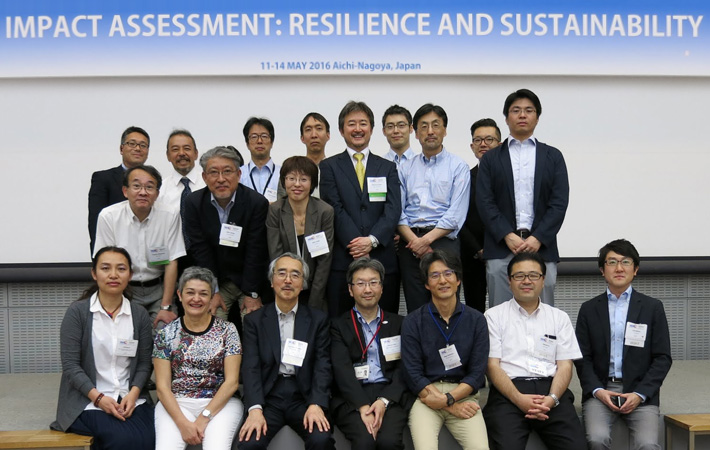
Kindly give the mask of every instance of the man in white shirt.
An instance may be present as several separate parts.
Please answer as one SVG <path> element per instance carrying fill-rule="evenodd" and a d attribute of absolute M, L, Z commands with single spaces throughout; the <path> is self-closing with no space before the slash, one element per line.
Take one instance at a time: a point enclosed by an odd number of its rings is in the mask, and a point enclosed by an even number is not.
<path fill-rule="evenodd" d="M 183 219 L 183 199 L 192 192 L 206 186 L 202 176 L 202 168 L 196 164 L 199 153 L 193 136 L 188 130 L 176 129 L 168 136 L 166 155 L 174 170 L 165 177 L 157 203 L 179 209 Z"/>
<path fill-rule="evenodd" d="M 240 183 L 254 190 L 263 196 L 271 203 L 277 200 L 278 187 L 280 176 L 280 165 L 275 164 L 270 155 L 275 137 L 274 127 L 271 121 L 265 118 L 250 117 L 243 128 L 244 138 L 251 155 L 251 161 L 240 168 L 242 175 L 240 179 Z"/>
<path fill-rule="evenodd" d="M 403 107 L 396 104 L 391 106 L 384 112 L 382 120 L 383 127 L 382 131 L 390 146 L 390 150 L 384 155 L 384 158 L 395 163 L 399 167 L 404 162 L 412 159 L 415 155 L 410 145 L 410 137 L 413 132 L 411 113 Z"/>

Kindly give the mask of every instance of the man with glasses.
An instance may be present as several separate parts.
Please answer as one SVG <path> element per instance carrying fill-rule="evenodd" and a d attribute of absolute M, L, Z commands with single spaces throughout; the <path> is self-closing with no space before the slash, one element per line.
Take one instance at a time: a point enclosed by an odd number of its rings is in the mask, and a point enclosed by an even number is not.
<path fill-rule="evenodd" d="M 491 385 L 487 403 L 483 410 L 491 450 L 525 450 L 530 431 L 536 431 L 549 450 L 585 449 L 586 445 L 583 430 L 574 406 L 574 396 L 568 388 L 572 373 L 573 361 L 582 357 L 569 316 L 564 312 L 540 301 L 540 296 L 544 283 L 546 268 L 545 262 L 538 253 L 523 252 L 514 256 L 508 264 L 508 276 L 513 298 L 486 311 L 490 341 L 487 375 Z"/>
<path fill-rule="evenodd" d="M 477 165 L 470 170 L 471 186 L 467 217 L 460 234 L 462 254 L 468 257 L 462 258 L 463 266 L 463 282 L 466 304 L 483 313 L 485 309 L 486 293 L 486 268 L 483 259 L 484 228 L 475 202 L 476 184 L 479 166 Z M 501 133 L 495 121 L 489 118 L 484 118 L 473 123 L 470 129 L 472 137 L 471 148 L 477 160 L 480 160 L 487 151 L 498 146 L 501 139 Z"/>
<path fill-rule="evenodd" d="M 583 394 L 583 413 L 589 449 L 610 449 L 612 445 L 611 430 L 613 423 L 621 417 L 628 426 L 633 450 L 659 449 L 659 390 L 672 364 L 668 323 L 662 302 L 634 290 L 631 284 L 639 269 L 640 257 L 635 247 L 628 240 L 618 239 L 607 244 L 599 250 L 598 266 L 607 283 L 606 292 L 584 303 L 578 314 L 576 332 L 583 358 L 575 363 Z"/>
<path fill-rule="evenodd" d="M 146 131 L 140 127 L 132 126 L 122 132 L 119 150 L 122 157 L 122 163 L 117 167 L 92 173 L 90 190 L 88 196 L 88 225 L 90 237 L 90 248 L 93 255 L 95 244 L 97 219 L 102 209 L 113 204 L 121 202 L 125 199 L 122 189 L 125 171 L 130 168 L 145 164 L 149 151 L 150 139 Z"/>
<path fill-rule="evenodd" d="M 419 395 L 409 413 L 409 425 L 415 449 L 439 449 L 438 438 L 441 428 L 445 425 L 464 450 L 488 449 L 486 426 L 478 404 L 479 390 L 485 386 L 485 372 L 489 346 L 486 321 L 481 313 L 459 302 L 455 296 L 460 282 L 461 269 L 458 256 L 441 250 L 435 250 L 424 255 L 421 264 L 422 277 L 426 280 L 426 289 L 431 292 L 431 301 L 405 316 L 402 332 L 402 354 L 406 381 L 411 391 Z"/>
<path fill-rule="evenodd" d="M 457 237 L 465 221 L 470 195 L 470 179 L 469 168 L 465 161 L 444 148 L 443 142 L 448 122 L 447 114 L 442 107 L 431 104 L 425 104 L 417 110 L 412 121 L 416 136 L 422 145 L 422 153 L 400 166 L 399 173 L 401 189 L 402 211 L 399 221 L 398 231 L 402 239 L 398 247 L 398 254 L 403 287 L 408 313 L 427 303 L 430 297 L 425 286 L 426 280 L 420 276 L 419 266 L 422 257 L 436 249 L 441 249 L 458 256 L 460 252 L 460 245 Z"/>
<path fill-rule="evenodd" d="M 534 133 L 542 112 L 541 103 L 536 94 L 527 89 L 519 89 L 506 98 L 503 111 L 511 135 L 498 148 L 490 150 L 481 158 L 476 185 L 476 202 L 485 230 L 483 257 L 486 261 L 489 302 L 490 306 L 498 305 L 510 299 L 511 293 L 505 271 L 506 267 L 513 256 L 522 253 L 539 253 L 547 265 L 547 274 L 542 295 L 542 302 L 553 305 L 559 255 L 557 244 L 557 235 L 563 223 L 569 201 L 569 183 L 565 161 L 560 151 L 537 140 Z"/>
<path fill-rule="evenodd" d="M 402 433 L 407 423 L 408 412 L 413 399 L 405 383 L 401 362 L 401 336 L 402 316 L 381 310 L 379 303 L 383 291 L 384 267 L 378 260 L 362 258 L 351 262 L 346 275 L 350 294 L 356 303 L 354 307 L 332 323 L 331 332 L 331 357 L 334 375 L 333 396 L 330 404 L 335 423 L 352 444 L 353 449 L 403 449 Z"/>
<path fill-rule="evenodd" d="M 271 203 L 277 200 L 279 181 L 280 165 L 275 164 L 270 155 L 275 137 L 273 123 L 269 120 L 264 118 L 250 117 L 244 126 L 243 133 L 246 144 L 251 154 L 251 161 L 240 168 L 243 174 L 239 182 L 262 195 Z"/>
<path fill-rule="evenodd" d="M 396 104 L 389 107 L 384 113 L 382 119 L 383 128 L 382 131 L 390 146 L 390 150 L 385 154 L 384 158 L 395 163 L 398 168 L 403 163 L 411 159 L 416 155 L 410 146 L 410 136 L 413 131 L 411 113 L 403 107 Z"/>
<path fill-rule="evenodd" d="M 309 276 L 309 267 L 300 256 L 292 253 L 285 253 L 271 262 L 268 269 L 268 276 L 274 292 L 275 302 L 244 317 L 242 379 L 244 386 L 244 407 L 249 412 L 239 432 L 239 450 L 266 449 L 273 438 L 285 424 L 290 427 L 305 441 L 305 449 L 335 449 L 330 423 L 326 415 L 332 378 L 330 358 L 330 341 L 328 319 L 325 313 L 298 302 L 299 295 Z"/>
<path fill-rule="evenodd" d="M 125 248 L 131 254 L 133 274 L 130 284 L 133 295 L 132 301 L 144 306 L 154 321 L 154 328 L 160 322 L 169 323 L 177 317 L 171 309 L 177 278 L 177 259 L 186 255 L 179 211 L 156 203 L 162 183 L 162 176 L 153 166 L 138 165 L 125 171 L 122 191 L 127 200 L 104 208 L 98 217 L 95 253 L 105 246 L 116 246 Z"/>
<path fill-rule="evenodd" d="M 241 336 L 241 316 L 262 307 L 262 291 L 265 287 L 268 262 L 268 253 L 265 222 L 269 204 L 263 196 L 239 184 L 241 173 L 239 167 L 244 163 L 240 153 L 232 147 L 215 147 L 201 156 L 200 161 L 203 171 L 202 176 L 207 186 L 190 194 L 185 201 L 185 222 L 186 238 L 190 243 L 188 251 L 196 265 L 210 269 L 219 279 L 218 291 L 213 297 L 210 309 L 212 313 L 234 322 Z"/>

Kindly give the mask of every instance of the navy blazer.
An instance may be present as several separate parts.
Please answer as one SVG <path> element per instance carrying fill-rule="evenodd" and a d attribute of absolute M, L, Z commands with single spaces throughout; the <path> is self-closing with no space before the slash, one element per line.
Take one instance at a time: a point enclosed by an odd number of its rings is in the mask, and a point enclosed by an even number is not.
<path fill-rule="evenodd" d="M 90 245 L 91 253 L 93 254 L 98 216 L 102 209 L 113 204 L 126 200 L 122 190 L 125 171 L 121 165 L 106 170 L 94 172 L 91 178 L 91 184 L 88 196 L 88 226 L 90 238 Z"/>
<path fill-rule="evenodd" d="M 245 293 L 260 292 L 266 288 L 267 272 L 269 262 L 266 240 L 266 218 L 269 204 L 265 197 L 240 184 L 237 189 L 233 206 L 228 217 L 227 223 L 242 227 L 242 234 L 238 248 L 218 244 L 222 225 L 217 210 L 211 203 L 211 193 L 207 187 L 193 192 L 185 199 L 184 229 L 190 243 L 188 253 L 193 259 L 195 265 L 210 269 L 220 280 L 229 279 Z"/>
<path fill-rule="evenodd" d="M 478 171 L 478 165 L 471 169 L 470 173 L 471 181 L 470 197 L 468 210 L 466 220 L 458 236 L 461 243 L 461 255 L 474 256 L 483 248 L 484 236 L 484 227 L 476 206 L 476 183 Z"/>
<path fill-rule="evenodd" d="M 277 380 L 281 356 L 280 332 L 276 308 L 273 302 L 257 310 L 244 316 L 242 377 L 244 388 L 244 406 L 246 410 L 255 405 L 265 405 L 265 400 Z M 330 340 L 328 318 L 324 312 L 299 304 L 294 325 L 294 339 L 309 343 L 302 367 L 296 367 L 296 380 L 299 390 L 307 404 L 316 404 L 327 410 L 332 378 L 330 359 Z"/>
<path fill-rule="evenodd" d="M 624 345 L 622 367 L 623 393 L 637 392 L 647 397 L 645 404 L 659 405 L 659 390 L 672 364 L 670 339 L 667 320 L 662 302 L 632 289 L 627 317 L 627 322 L 647 325 L 647 335 L 643 348 Z M 611 335 L 608 305 L 608 298 L 606 292 L 582 304 L 578 315 L 576 329 L 576 334 L 583 358 L 575 362 L 583 393 L 583 401 L 591 398 L 594 388 L 607 388 L 610 359 L 610 343 Z"/>
<path fill-rule="evenodd" d="M 507 139 L 500 146 L 485 153 L 480 161 L 476 186 L 476 204 L 485 229 L 484 259 L 503 259 L 512 253 L 504 241 L 505 236 L 517 229 L 516 218 L 514 185 L 512 168 Z M 531 232 L 541 243 L 539 253 L 546 262 L 558 262 L 559 256 L 556 237 L 563 223 L 569 200 L 569 183 L 566 165 L 561 152 L 557 149 L 538 141 L 536 145 L 536 154 L 534 184 L 534 217 Z"/>
<path fill-rule="evenodd" d="M 368 158 L 365 177 L 385 177 L 387 181 L 386 202 L 371 202 L 368 198 L 367 180 L 361 190 L 351 158 L 346 149 L 343 153 L 324 159 L 320 164 L 320 197 L 333 207 L 335 215 L 335 246 L 332 265 L 333 270 L 345 271 L 353 260 L 346 246 L 356 237 L 373 235 L 379 240 L 379 246 L 370 252 L 370 257 L 379 260 L 384 266 L 387 273 L 396 273 L 398 269 L 396 254 L 394 246 L 394 236 L 401 213 L 401 195 L 396 165 L 370 152 Z"/>

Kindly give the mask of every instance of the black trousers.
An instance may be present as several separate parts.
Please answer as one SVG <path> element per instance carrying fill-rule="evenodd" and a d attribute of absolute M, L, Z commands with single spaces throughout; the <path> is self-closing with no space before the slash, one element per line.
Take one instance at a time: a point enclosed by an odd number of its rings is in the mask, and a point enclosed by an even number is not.
<path fill-rule="evenodd" d="M 126 449 L 137 450 L 155 450 L 154 410 L 152 405 L 144 403 L 136 408 L 131 416 L 125 421 L 121 421 L 103 411 L 93 410 L 83 411 L 67 431 L 78 434 L 95 437 L 92 446 L 92 450 L 122 450 Z"/>
<path fill-rule="evenodd" d="M 465 301 L 467 305 L 483 313 L 485 312 L 485 304 L 487 291 L 486 268 L 485 261 L 472 257 L 475 255 L 463 254 L 461 255 L 463 270 L 462 282 L 465 296 Z"/>

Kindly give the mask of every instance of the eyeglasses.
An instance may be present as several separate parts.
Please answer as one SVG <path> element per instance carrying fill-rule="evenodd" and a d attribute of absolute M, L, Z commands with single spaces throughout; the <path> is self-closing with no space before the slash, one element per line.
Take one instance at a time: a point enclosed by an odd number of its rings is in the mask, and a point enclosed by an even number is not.
<path fill-rule="evenodd" d="M 140 192 L 141 190 L 145 190 L 147 194 L 151 194 L 157 191 L 157 187 L 153 185 L 143 185 L 135 183 L 136 184 L 131 184 L 129 187 L 130 190 L 136 193 Z"/>
<path fill-rule="evenodd" d="M 206 172 L 208 178 L 217 179 L 220 175 L 224 178 L 228 178 L 236 174 L 237 172 L 236 170 L 230 169 L 225 169 L 221 171 L 214 169 L 213 169 Z"/>
<path fill-rule="evenodd" d="M 354 283 L 351 283 L 351 286 L 355 286 L 359 289 L 365 289 L 366 286 L 368 286 L 372 289 L 374 289 L 382 285 L 382 284 L 381 280 L 375 280 L 365 281 L 361 280 Z"/>
<path fill-rule="evenodd" d="M 478 137 L 473 139 L 473 144 L 476 146 L 480 146 L 482 142 L 484 142 L 489 146 L 497 142 L 499 142 L 499 139 L 489 136 L 484 138 L 480 138 Z"/>
<path fill-rule="evenodd" d="M 286 270 L 281 269 L 276 272 L 275 271 L 275 276 L 280 280 L 285 280 L 287 277 L 291 279 L 291 281 L 297 281 L 301 279 L 302 277 L 302 273 L 298 271 L 293 271 L 289 272 Z"/>
<path fill-rule="evenodd" d="M 430 128 L 434 131 L 438 131 L 443 128 L 442 124 L 436 121 L 430 124 L 426 123 L 425 123 L 418 125 L 418 130 L 420 130 L 423 132 L 427 132 Z"/>
<path fill-rule="evenodd" d="M 248 136 L 249 141 L 252 142 L 257 142 L 260 138 L 263 142 L 267 142 L 271 141 L 271 137 L 268 133 L 265 133 L 261 134 L 252 134 Z"/>
<path fill-rule="evenodd" d="M 399 122 L 395 124 L 393 123 L 386 123 L 385 128 L 388 132 L 392 132 L 395 128 L 399 130 L 399 131 L 403 131 L 407 129 L 410 125 L 405 122 Z"/>
<path fill-rule="evenodd" d="M 529 107 L 525 108 L 516 107 L 509 109 L 509 113 L 514 115 L 517 116 L 524 112 L 527 115 L 531 115 L 536 113 L 536 112 L 535 108 Z"/>
<path fill-rule="evenodd" d="M 526 278 L 527 278 L 531 281 L 536 281 L 540 280 L 543 276 L 544 275 L 538 272 L 530 272 L 528 273 L 518 272 L 511 275 L 510 278 L 516 281 L 522 281 Z"/>
<path fill-rule="evenodd" d="M 626 259 L 619 260 L 615 259 L 609 259 L 605 260 L 605 264 L 610 267 L 615 267 L 619 264 L 624 267 L 630 267 L 634 264 L 633 260 L 624 258 Z"/>
<path fill-rule="evenodd" d="M 143 142 L 127 141 L 129 142 L 125 142 L 121 145 L 124 145 L 130 148 L 130 149 L 134 149 L 138 147 L 142 150 L 148 149 L 149 145 Z"/>
<path fill-rule="evenodd" d="M 445 279 L 449 280 L 453 279 L 455 275 L 455 271 L 450 269 L 442 272 L 433 272 L 428 275 L 428 278 L 435 281 L 441 279 L 439 278 L 443 275 Z"/>
<path fill-rule="evenodd" d="M 286 176 L 284 181 L 294 184 L 298 182 L 300 184 L 305 184 L 310 182 L 310 177 L 303 176 L 301 177 L 290 176 Z"/>

